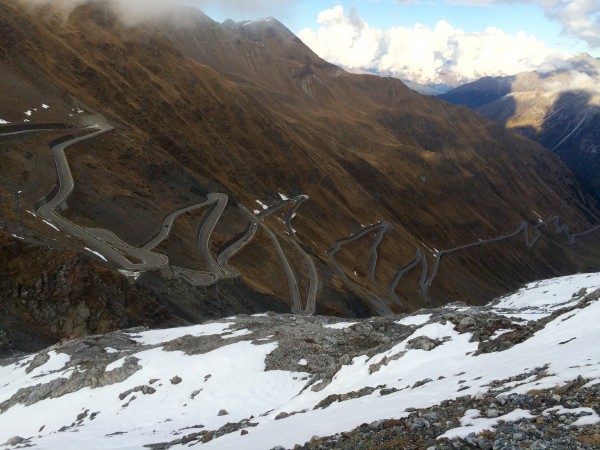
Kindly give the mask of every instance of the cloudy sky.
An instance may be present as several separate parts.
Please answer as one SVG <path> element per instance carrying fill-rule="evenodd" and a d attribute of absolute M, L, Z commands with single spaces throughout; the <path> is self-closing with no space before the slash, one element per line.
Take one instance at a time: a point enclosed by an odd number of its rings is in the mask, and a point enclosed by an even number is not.
<path fill-rule="evenodd" d="M 584 51 L 600 58 L 600 0 L 356 0 L 352 1 L 312 0 L 282 0 L 276 3 L 264 0 L 214 2 L 209 1 L 201 7 L 217 21 L 232 16 L 237 20 L 273 15 L 280 19 L 319 55 L 332 62 L 356 71 L 373 71 L 424 83 L 465 82 L 487 75 L 507 75 L 538 68 L 551 67 L 557 61 Z"/>

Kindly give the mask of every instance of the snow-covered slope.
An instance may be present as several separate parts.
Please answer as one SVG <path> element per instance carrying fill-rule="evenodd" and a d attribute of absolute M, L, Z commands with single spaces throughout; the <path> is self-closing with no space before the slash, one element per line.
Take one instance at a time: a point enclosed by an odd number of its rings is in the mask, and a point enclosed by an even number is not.
<path fill-rule="evenodd" d="M 581 389 L 595 389 L 600 383 L 600 274 L 587 274 L 535 283 L 482 309 L 457 304 L 404 317 L 386 317 L 348 323 L 329 318 L 269 315 L 241 316 L 193 327 L 167 330 L 132 330 L 61 343 L 43 352 L 17 360 L 0 362 L 0 443 L 7 447 L 30 444 L 39 448 L 78 449 L 178 448 L 194 444 L 209 449 L 267 449 L 279 446 L 290 447 L 310 441 L 313 436 L 327 436 L 384 419 L 412 419 L 415 413 L 453 399 L 491 399 L 498 411 L 462 408 L 456 417 L 427 428 L 430 441 L 443 443 L 446 439 L 468 439 L 485 429 L 494 430 L 500 422 L 538 421 L 570 413 L 573 430 L 599 425 L 598 404 L 563 404 L 559 395 L 553 395 L 553 408 L 518 408 L 506 400 L 522 394 L 552 390 L 576 379 Z"/>

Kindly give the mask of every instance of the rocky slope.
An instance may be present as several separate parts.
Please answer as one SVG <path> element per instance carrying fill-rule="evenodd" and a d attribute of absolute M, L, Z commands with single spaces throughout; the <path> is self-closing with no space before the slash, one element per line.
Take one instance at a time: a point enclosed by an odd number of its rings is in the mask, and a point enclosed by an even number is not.
<path fill-rule="evenodd" d="M 583 54 L 565 62 L 564 67 L 552 72 L 539 72 L 523 73 L 512 77 L 485 78 L 460 87 L 439 96 L 452 103 L 467 106 L 500 123 L 504 124 L 526 136 L 539 142 L 560 156 L 587 184 L 596 194 L 600 194 L 600 129 L 598 125 L 600 117 L 600 61 L 587 55 Z"/>
<path fill-rule="evenodd" d="M 0 105 L 0 119 L 31 126 L 58 122 L 80 131 L 94 113 L 101 114 L 115 129 L 66 150 L 76 187 L 60 213 L 81 226 L 107 229 L 131 245 L 140 246 L 155 236 L 164 218 L 175 210 L 205 201 L 209 193 L 227 193 L 229 202 L 209 242 L 214 255 L 246 229 L 251 221 L 246 213 L 281 204 L 282 197 L 309 197 L 295 213 L 291 232 L 284 222 L 293 206 L 288 205 L 264 220 L 253 241 L 231 260 L 247 286 L 259 295 L 290 301 L 291 286 L 281 261 L 281 252 L 288 258 L 302 297 L 317 288 L 317 312 L 330 315 L 365 316 L 386 312 L 412 311 L 428 304 L 441 304 L 459 299 L 475 304 L 538 278 L 598 269 L 599 231 L 574 239 L 572 234 L 590 230 L 600 221 L 598 208 L 559 159 L 542 148 L 463 108 L 417 94 L 397 80 L 347 73 L 319 58 L 276 20 L 218 24 L 196 10 L 175 10 L 156 21 L 124 25 L 105 1 L 79 5 L 66 19 L 48 6 L 32 9 L 19 2 L 0 0 L 0 71 L 0 88 L 11 97 Z M 39 199 L 52 191 L 56 178 L 47 145 L 61 134 L 56 132 L 0 137 L 6 163 L 0 165 L 0 203 L 12 229 L 22 220 L 28 232 L 38 240 L 81 248 L 82 244 L 51 228 L 32 215 Z M 156 249 L 177 266 L 205 271 L 210 269 L 198 251 L 198 227 L 207 219 L 208 207 L 178 218 L 171 237 Z M 14 194 L 20 191 L 22 219 L 15 212 Z M 312 282 L 312 265 L 319 283 Z"/>
<path fill-rule="evenodd" d="M 180 448 L 195 444 L 203 448 L 235 449 L 302 448 L 477 448 L 592 449 L 600 447 L 600 406 L 598 402 L 600 375 L 597 344 L 600 333 L 600 274 L 587 274 L 539 282 L 481 308 L 455 304 L 406 315 L 347 322 L 322 316 L 308 317 L 269 314 L 235 317 L 195 326 L 152 331 L 140 328 L 62 342 L 36 354 L 0 361 L 0 442 L 3 447 L 36 446 L 43 448 Z"/>
<path fill-rule="evenodd" d="M 184 284 L 160 279 L 157 275 L 147 274 L 138 279 L 135 285 L 122 274 L 109 270 L 93 260 L 94 254 L 24 241 L 5 234 L 0 229 L 0 343 L 0 357 L 17 353 L 38 351 L 63 339 L 79 338 L 92 334 L 101 334 L 134 326 L 161 327 L 184 325 L 234 314 L 268 311 L 287 311 L 286 305 L 279 300 L 254 294 L 240 283 L 222 285 L 220 292 L 206 292 L 200 300 L 199 295 Z M 173 305 L 173 297 L 178 299 Z"/>

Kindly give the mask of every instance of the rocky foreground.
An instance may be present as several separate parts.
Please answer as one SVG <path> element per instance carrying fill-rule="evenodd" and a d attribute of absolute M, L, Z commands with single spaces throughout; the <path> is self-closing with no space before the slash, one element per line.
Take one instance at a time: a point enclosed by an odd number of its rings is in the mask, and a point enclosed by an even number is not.
<path fill-rule="evenodd" d="M 0 360 L 0 447 L 13 448 L 110 449 L 202 447 L 224 449 L 261 449 L 284 448 L 328 449 L 398 448 L 429 449 L 479 448 L 484 449 L 600 449 L 600 274 L 586 274 L 535 283 L 487 306 L 474 308 L 459 303 L 435 310 L 423 310 L 411 316 L 395 316 L 345 322 L 332 318 L 267 314 L 235 317 L 191 327 L 162 330 L 133 329 L 60 343 L 36 355 Z"/>

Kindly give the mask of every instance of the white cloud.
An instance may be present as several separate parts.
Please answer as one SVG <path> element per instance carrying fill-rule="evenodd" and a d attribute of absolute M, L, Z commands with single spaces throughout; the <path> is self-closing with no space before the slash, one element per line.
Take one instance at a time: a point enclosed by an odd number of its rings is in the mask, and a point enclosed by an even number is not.
<path fill-rule="evenodd" d="M 490 27 L 479 33 L 467 33 L 444 21 L 439 21 L 433 29 L 420 24 L 409 27 L 396 27 L 384 30 L 372 27 L 353 12 L 347 15 L 341 5 L 318 14 L 319 30 L 304 29 L 299 34 L 300 38 L 323 58 L 352 70 L 373 70 L 422 83 L 465 82 L 485 76 L 510 75 L 535 69 L 554 60 L 566 58 L 567 54 L 547 47 L 544 42 L 522 31 L 512 36 L 497 28 Z"/>
<path fill-rule="evenodd" d="M 487 7 L 499 4 L 534 4 L 540 7 L 548 19 L 559 22 L 563 28 L 563 33 L 584 41 L 588 43 L 592 48 L 600 47 L 600 0 L 446 0 L 446 3 L 473 6 L 482 6 Z"/>
<path fill-rule="evenodd" d="M 597 0 L 538 0 L 548 18 L 559 21 L 563 26 L 563 31 L 568 34 L 576 37 L 585 41 L 592 47 L 600 47 L 600 2 Z"/>
<path fill-rule="evenodd" d="M 182 5 L 194 6 L 200 9 L 210 7 L 218 9 L 227 14 L 248 14 L 285 15 L 289 9 L 298 0 L 280 0 L 274 4 L 271 0 L 109 0 L 110 4 L 124 22 L 129 25 L 148 20 L 160 18 Z M 98 0 L 19 0 L 35 7 L 49 4 L 67 16 L 78 5 L 94 2 Z"/>

